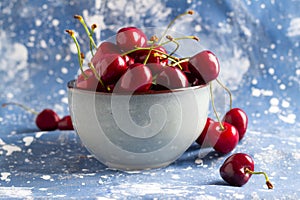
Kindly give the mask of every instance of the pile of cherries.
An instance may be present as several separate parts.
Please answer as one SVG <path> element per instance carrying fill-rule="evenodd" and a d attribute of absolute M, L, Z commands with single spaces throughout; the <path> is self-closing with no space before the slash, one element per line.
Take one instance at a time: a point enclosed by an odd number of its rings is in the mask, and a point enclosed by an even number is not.
<path fill-rule="evenodd" d="M 177 40 L 186 39 L 200 40 L 195 36 L 188 36 L 174 39 L 171 35 L 167 35 L 168 30 L 174 23 L 177 18 L 187 14 L 193 14 L 193 11 L 187 11 L 172 20 L 165 31 L 159 39 L 155 34 L 149 38 L 142 30 L 134 26 L 121 28 L 116 32 L 115 42 L 104 41 L 97 47 L 92 37 L 97 26 L 94 24 L 89 28 L 82 17 L 78 15 L 74 16 L 83 26 L 89 38 L 90 44 L 90 50 L 92 57 L 88 64 L 88 70 L 83 68 L 85 57 L 81 50 L 74 31 L 70 30 L 66 30 L 76 44 L 81 73 L 76 80 L 76 87 L 80 89 L 101 92 L 155 93 L 157 91 L 168 90 L 209 84 L 213 110 L 217 119 L 215 122 L 212 118 L 208 118 L 204 129 L 196 141 L 200 145 L 213 147 L 215 151 L 225 154 L 230 153 L 242 139 L 246 133 L 248 122 L 248 118 L 245 112 L 239 108 L 232 108 L 232 100 L 230 90 L 217 79 L 219 74 L 220 68 L 219 61 L 215 54 L 207 50 L 202 51 L 190 57 L 181 58 L 176 56 L 176 52 L 180 46 Z M 241 186 L 246 183 L 252 174 L 264 174 L 269 189 L 273 187 L 268 178 L 264 172 L 254 172 L 254 161 L 249 155 L 241 153 L 231 155 L 226 159 L 220 170 L 220 174 L 223 179 L 231 185 Z M 216 81 L 220 85 L 227 91 L 230 97 L 230 107 L 228 111 L 221 120 L 218 115 L 214 103 L 212 85 L 212 81 Z M 172 52 L 167 52 L 164 46 L 170 43 L 174 43 L 175 47 Z"/>

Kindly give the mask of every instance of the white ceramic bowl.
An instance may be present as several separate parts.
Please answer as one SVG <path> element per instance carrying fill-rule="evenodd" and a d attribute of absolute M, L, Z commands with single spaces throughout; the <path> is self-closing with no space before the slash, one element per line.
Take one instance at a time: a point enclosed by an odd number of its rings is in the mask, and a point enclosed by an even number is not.
<path fill-rule="evenodd" d="M 162 92 L 155 94 L 125 94 L 105 93 L 82 90 L 74 88 L 74 80 L 68 84 L 69 103 L 70 111 L 75 129 L 87 149 L 101 162 L 109 167 L 124 170 L 140 170 L 167 166 L 181 156 L 200 134 L 204 127 L 207 118 L 209 105 L 209 91 L 207 86 L 199 86 Z"/>
<path fill-rule="evenodd" d="M 167 166 L 181 156 L 196 139 L 204 128 L 208 113 L 209 105 L 209 91 L 208 86 L 198 86 L 167 91 L 160 91 L 154 94 L 127 94 L 105 93 L 82 90 L 75 87 L 75 82 L 71 81 L 68 85 L 69 105 L 71 115 L 74 127 L 86 148 L 100 161 L 109 167 L 124 170 L 140 170 Z M 180 47 L 176 52 L 176 56 L 183 57 L 192 56 L 203 49 L 197 41 L 187 39 L 182 40 L 178 40 Z M 162 29 L 152 28 L 143 31 L 148 35 L 155 35 L 159 36 L 163 31 Z M 173 51 L 175 47 L 173 42 L 164 46 L 169 52 Z M 174 32 L 169 32 L 174 38 L 183 36 L 184 35 Z M 114 42 L 115 36 L 107 40 Z"/>

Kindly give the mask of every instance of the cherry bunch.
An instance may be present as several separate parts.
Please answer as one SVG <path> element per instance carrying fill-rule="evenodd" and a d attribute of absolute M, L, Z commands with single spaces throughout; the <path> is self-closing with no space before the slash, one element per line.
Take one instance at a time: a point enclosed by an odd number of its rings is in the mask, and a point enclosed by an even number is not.
<path fill-rule="evenodd" d="M 218 59 L 211 51 L 205 50 L 193 55 L 192 57 L 182 58 L 174 55 L 180 46 L 177 40 L 187 39 L 200 40 L 195 36 L 186 36 L 174 39 L 171 35 L 167 35 L 167 31 L 178 17 L 188 14 L 193 14 L 193 11 L 187 11 L 173 20 L 159 39 L 155 34 L 150 38 L 140 29 L 134 26 L 121 28 L 116 32 L 115 42 L 104 41 L 97 47 L 92 37 L 96 26 L 94 23 L 89 29 L 83 18 L 78 15 L 74 15 L 84 27 L 89 38 L 92 57 L 88 64 L 88 69 L 83 69 L 84 54 L 82 53 L 74 31 L 70 30 L 65 30 L 73 39 L 77 48 L 81 74 L 77 77 L 76 82 L 77 88 L 88 90 L 104 92 L 152 92 L 160 90 L 168 90 L 200 85 L 204 85 L 216 79 L 220 70 Z M 167 52 L 165 45 L 173 42 L 175 46 L 173 52 Z"/>
<path fill-rule="evenodd" d="M 51 109 L 45 108 L 47 109 L 43 109 L 40 113 L 22 104 L 14 102 L 8 102 L 10 103 L 6 103 L 2 104 L 2 107 L 5 107 L 9 105 L 13 105 L 18 106 L 35 115 L 36 115 L 35 122 L 37 127 L 42 131 L 52 131 L 57 129 L 60 130 L 74 130 L 70 115 L 67 115 L 62 118 L 60 118 L 56 112 Z"/>
<path fill-rule="evenodd" d="M 180 15 L 170 22 L 160 38 L 155 35 L 149 38 L 142 30 L 134 26 L 124 27 L 118 30 L 115 38 L 115 42 L 104 41 L 97 47 L 93 39 L 93 35 L 97 26 L 94 24 L 89 28 L 86 24 L 83 18 L 79 15 L 74 16 L 83 26 L 89 38 L 90 44 L 89 44 L 92 57 L 88 64 L 88 70 L 83 68 L 85 56 L 81 51 L 80 46 L 73 30 L 66 30 L 76 44 L 78 55 L 79 64 L 81 72 L 76 79 L 76 88 L 99 92 L 148 92 L 155 93 L 155 91 L 176 89 L 201 85 L 210 85 L 210 91 L 213 109 L 217 120 L 208 117 L 205 127 L 196 142 L 202 146 L 211 146 L 218 152 L 226 154 L 232 151 L 242 139 L 246 133 L 248 122 L 248 118 L 245 112 L 239 108 L 232 108 L 232 100 L 230 90 L 217 79 L 220 69 L 219 61 L 215 54 L 207 50 L 202 51 L 190 57 L 183 58 L 176 56 L 176 52 L 180 46 L 178 40 L 187 39 L 200 40 L 195 36 L 188 36 L 177 38 L 167 35 L 168 30 L 174 23 L 177 18 L 187 14 L 193 14 L 193 11 L 188 11 Z M 267 176 L 264 172 L 254 172 L 254 163 L 252 158 L 248 154 L 239 153 L 231 156 L 226 160 L 220 169 L 221 177 L 230 184 L 240 186 L 246 183 L 252 174 L 264 174 L 269 188 L 273 187 Z M 214 103 L 212 85 L 212 81 L 216 81 L 220 85 L 227 91 L 230 97 L 230 109 L 221 120 L 218 115 Z M 165 49 L 165 44 L 174 43 L 175 47 L 173 51 L 169 52 Z M 168 40 L 163 41 L 164 38 Z"/>

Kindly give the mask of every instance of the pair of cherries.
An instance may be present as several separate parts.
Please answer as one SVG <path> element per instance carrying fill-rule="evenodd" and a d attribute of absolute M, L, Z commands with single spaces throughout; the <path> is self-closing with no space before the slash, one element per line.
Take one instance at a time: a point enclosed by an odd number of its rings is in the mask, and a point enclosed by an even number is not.
<path fill-rule="evenodd" d="M 60 130 L 74 130 L 72 122 L 70 115 L 67 115 L 62 118 L 60 118 L 56 112 L 51 109 L 44 109 L 40 112 L 36 112 L 36 111 L 21 104 L 13 102 L 9 102 L 11 103 L 6 103 L 2 104 L 2 107 L 5 107 L 9 105 L 13 105 L 18 106 L 30 112 L 31 113 L 36 115 L 35 122 L 37 127 L 42 131 L 52 131 L 57 129 Z"/>

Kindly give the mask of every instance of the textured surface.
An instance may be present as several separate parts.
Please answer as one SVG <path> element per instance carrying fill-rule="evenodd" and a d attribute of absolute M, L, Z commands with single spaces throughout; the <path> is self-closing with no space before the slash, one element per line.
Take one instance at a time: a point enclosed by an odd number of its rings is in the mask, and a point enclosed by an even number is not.
<path fill-rule="evenodd" d="M 245 0 L 183 1 L 155 0 L 106 1 L 92 0 L 86 2 L 53 0 L 43 1 L 33 0 L 29 1 L 5 0 L 0 2 L 1 13 L 0 18 L 0 102 L 17 101 L 39 110 L 47 107 L 52 108 L 62 116 L 68 113 L 66 83 L 77 75 L 77 59 L 72 42 L 64 30 L 69 28 L 78 30 L 78 34 L 83 34 L 80 24 L 71 17 L 75 14 L 82 14 L 89 23 L 97 23 L 100 27 L 97 33 L 97 41 L 103 40 L 116 32 L 119 27 L 128 25 L 165 27 L 174 16 L 188 9 L 193 9 L 197 12 L 194 16 L 180 19 L 174 27 L 178 31 L 199 36 L 204 47 L 213 51 L 219 58 L 221 65 L 221 78 L 234 94 L 234 107 L 240 107 L 249 114 L 249 128 L 244 139 L 233 152 L 242 152 L 250 154 L 256 162 L 256 169 L 266 171 L 275 186 L 274 190 L 267 190 L 262 176 L 253 176 L 247 184 L 240 188 L 228 186 L 219 175 L 219 167 L 228 155 L 219 155 L 209 148 L 201 149 L 194 143 L 183 156 L 170 166 L 164 168 L 140 172 L 124 172 L 108 169 L 91 156 L 83 146 L 77 135 L 72 131 L 37 132 L 34 122 L 34 116 L 18 108 L 9 107 L 0 109 L 0 198 L 70 197 L 93 198 L 98 197 L 117 198 L 145 198 L 166 197 L 212 199 L 228 198 L 243 199 L 300 199 L 300 167 L 299 105 L 300 79 L 300 16 L 299 12 L 300 2 L 296 0 L 279 1 L 273 0 L 255 1 Z M 226 112 L 228 97 L 220 89 L 216 88 L 218 107 L 221 113 Z"/>

